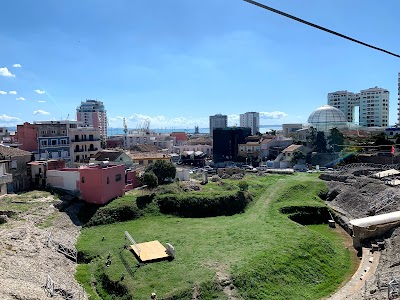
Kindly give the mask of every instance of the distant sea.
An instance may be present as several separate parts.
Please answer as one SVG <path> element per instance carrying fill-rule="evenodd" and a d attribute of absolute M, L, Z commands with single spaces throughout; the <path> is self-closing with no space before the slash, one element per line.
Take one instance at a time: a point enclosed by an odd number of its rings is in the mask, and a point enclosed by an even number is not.
<path fill-rule="evenodd" d="M 157 129 L 150 129 L 150 131 L 158 133 L 162 133 L 181 132 L 185 132 L 189 134 L 194 134 L 194 128 L 192 129 L 188 129 L 168 128 L 159 128 Z M 263 133 L 269 130 L 282 130 L 282 125 L 260 125 L 260 131 Z M 124 128 L 108 128 L 108 136 L 117 135 L 122 135 L 124 134 L 123 129 Z M 201 133 L 205 134 L 209 133 L 209 128 L 199 128 L 199 133 Z M 130 130 L 136 130 L 134 129 L 127 129 Z"/>

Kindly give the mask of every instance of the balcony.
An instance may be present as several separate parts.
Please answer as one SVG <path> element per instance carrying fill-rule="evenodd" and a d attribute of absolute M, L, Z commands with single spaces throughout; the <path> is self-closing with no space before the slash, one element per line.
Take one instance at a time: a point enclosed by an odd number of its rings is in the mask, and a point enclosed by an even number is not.
<path fill-rule="evenodd" d="M 87 152 L 98 151 L 98 148 L 90 148 L 86 150 L 82 149 L 74 149 L 75 154 L 76 153 L 81 152 Z"/>
<path fill-rule="evenodd" d="M 11 183 L 13 181 L 12 176 L 12 174 L 2 174 L 4 175 L 0 175 L 0 184 L 4 184 Z"/>
<path fill-rule="evenodd" d="M 68 144 L 59 144 L 55 145 L 40 145 L 40 148 L 41 150 L 49 148 L 68 148 L 71 146 Z"/>
<path fill-rule="evenodd" d="M 82 139 L 78 138 L 80 139 L 71 139 L 70 141 L 74 143 L 81 142 L 89 142 L 100 141 L 100 139 L 98 138 L 92 138 Z"/>

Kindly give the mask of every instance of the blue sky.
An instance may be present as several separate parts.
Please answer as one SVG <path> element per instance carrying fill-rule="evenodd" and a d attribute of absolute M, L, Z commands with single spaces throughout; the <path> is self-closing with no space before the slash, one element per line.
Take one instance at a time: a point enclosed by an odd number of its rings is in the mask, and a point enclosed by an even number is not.
<path fill-rule="evenodd" d="M 374 86 L 386 87 L 390 92 L 390 124 L 397 122 L 397 75 L 400 70 L 400 59 L 347 41 L 279 16 L 240 0 L 167 1 L 163 0 L 146 1 L 126 0 L 105 1 L 101 0 L 69 1 L 39 0 L 0 1 L 0 125 L 15 125 L 25 121 L 66 119 L 75 119 L 76 108 L 84 99 L 96 99 L 104 101 L 112 127 L 122 127 L 122 118 L 127 117 L 129 127 L 135 128 L 137 123 L 149 118 L 152 128 L 179 128 L 208 127 L 208 115 L 219 113 L 228 114 L 230 125 L 238 123 L 238 115 L 247 111 L 261 111 L 261 124 L 278 124 L 294 122 L 306 122 L 309 114 L 318 107 L 325 104 L 327 92 L 346 89 L 354 92 Z M 400 1 L 385 2 L 353 0 L 319 0 L 297 1 L 262 0 L 261 2 L 299 17 L 400 54 L 400 40 L 398 36 Z"/>

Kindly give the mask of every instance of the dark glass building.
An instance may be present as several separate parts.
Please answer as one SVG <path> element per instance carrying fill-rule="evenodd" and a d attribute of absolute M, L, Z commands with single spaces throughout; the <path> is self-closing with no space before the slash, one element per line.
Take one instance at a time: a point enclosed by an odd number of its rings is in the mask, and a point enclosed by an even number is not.
<path fill-rule="evenodd" d="M 213 130 L 213 159 L 215 163 L 227 161 L 237 161 L 238 153 L 238 144 L 245 143 L 245 138 L 251 135 L 251 129 L 243 127 L 227 127 L 223 128 L 217 128 Z"/>

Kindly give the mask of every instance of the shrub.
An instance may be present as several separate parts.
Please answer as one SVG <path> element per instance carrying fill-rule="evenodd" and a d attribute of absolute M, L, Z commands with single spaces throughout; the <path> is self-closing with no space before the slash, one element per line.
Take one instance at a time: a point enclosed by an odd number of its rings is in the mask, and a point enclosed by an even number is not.
<path fill-rule="evenodd" d="M 248 182 L 244 181 L 240 181 L 238 184 L 239 187 L 241 191 L 247 191 L 249 187 L 249 186 Z"/>
<path fill-rule="evenodd" d="M 151 171 L 148 171 L 144 173 L 143 178 L 143 183 L 146 185 L 151 188 L 154 188 L 158 186 L 158 179 L 156 175 Z"/>
<path fill-rule="evenodd" d="M 99 225 L 108 224 L 130 220 L 139 218 L 143 213 L 137 206 L 135 201 L 128 201 L 124 199 L 124 202 L 115 204 L 111 203 L 105 206 L 99 208 L 85 225 L 86 226 L 95 226 Z"/>
<path fill-rule="evenodd" d="M 193 193 L 181 194 L 171 194 L 161 195 L 157 197 L 157 202 L 161 212 L 165 214 L 171 214 L 186 217 L 210 217 L 224 215 L 231 215 L 243 212 L 247 205 L 251 200 L 251 195 L 246 192 L 240 191 L 238 192 L 228 192 L 221 194 L 215 194 L 205 195 Z"/>

